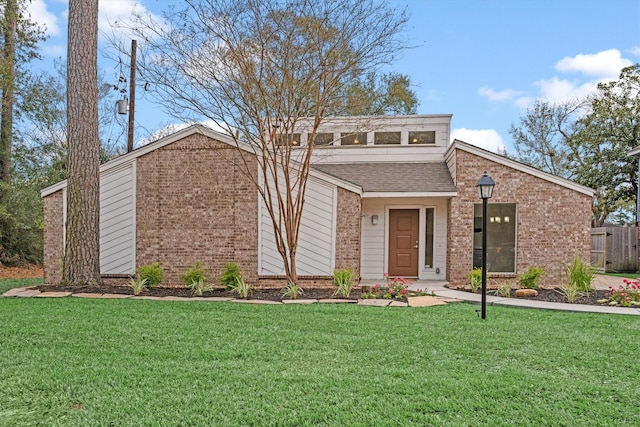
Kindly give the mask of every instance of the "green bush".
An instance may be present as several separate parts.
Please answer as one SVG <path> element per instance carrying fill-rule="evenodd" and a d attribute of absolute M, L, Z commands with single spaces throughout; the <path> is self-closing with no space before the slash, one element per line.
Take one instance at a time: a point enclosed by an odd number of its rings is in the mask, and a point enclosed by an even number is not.
<path fill-rule="evenodd" d="M 283 298 L 289 298 L 294 300 L 303 295 L 305 290 L 295 283 L 290 281 L 285 288 L 282 289 L 282 292 Z"/>
<path fill-rule="evenodd" d="M 241 298 L 247 298 L 247 296 L 251 293 L 252 289 L 252 287 L 240 277 L 241 278 L 238 278 L 235 285 L 231 290 L 232 292 L 236 294 Z"/>
<path fill-rule="evenodd" d="M 5 182 L 0 182 L 0 263 L 6 265 L 18 265 L 24 263 L 43 263 L 43 206 L 39 191 L 26 185 L 16 185 L 9 187 Z"/>
<path fill-rule="evenodd" d="M 510 283 L 506 282 L 499 282 L 494 292 L 496 296 L 504 297 L 507 298 L 511 296 L 511 287 Z"/>
<path fill-rule="evenodd" d="M 143 290 L 147 289 L 147 279 L 138 279 L 134 278 L 130 280 L 129 286 L 132 288 L 134 295 L 139 295 Z"/>
<path fill-rule="evenodd" d="M 164 272 L 158 261 L 149 265 L 145 265 L 137 267 L 137 272 L 138 280 L 146 279 L 148 287 L 153 287 L 160 284 L 163 280 Z"/>
<path fill-rule="evenodd" d="M 225 269 L 220 277 L 220 281 L 227 291 L 231 291 L 237 287 L 238 281 L 243 280 L 239 266 L 236 262 L 230 262 L 226 264 Z"/>
<path fill-rule="evenodd" d="M 522 288 L 529 289 L 539 289 L 539 283 L 544 273 L 544 269 L 541 267 L 536 267 L 530 266 L 524 273 L 518 276 L 519 284 Z"/>
<path fill-rule="evenodd" d="M 584 261 L 579 257 L 575 257 L 572 263 L 565 267 L 565 285 L 568 287 L 575 287 L 576 292 L 585 293 L 589 294 L 592 290 L 592 282 L 595 277 L 596 269 L 591 264 Z"/>
<path fill-rule="evenodd" d="M 468 282 L 472 291 L 472 292 L 476 292 L 481 287 L 482 283 L 482 269 L 480 268 L 474 268 L 468 275 Z"/>
<path fill-rule="evenodd" d="M 336 289 L 333 295 L 335 296 L 340 295 L 345 298 L 348 298 L 353 288 L 353 277 L 354 273 L 352 269 L 348 268 L 349 269 L 340 269 L 334 270 L 333 276 L 333 284 L 336 288 Z"/>
<path fill-rule="evenodd" d="M 189 267 L 185 272 L 180 275 L 179 278 L 181 282 L 188 286 L 193 282 L 200 281 L 207 281 L 207 269 L 201 261 L 196 261 L 193 266 Z"/>

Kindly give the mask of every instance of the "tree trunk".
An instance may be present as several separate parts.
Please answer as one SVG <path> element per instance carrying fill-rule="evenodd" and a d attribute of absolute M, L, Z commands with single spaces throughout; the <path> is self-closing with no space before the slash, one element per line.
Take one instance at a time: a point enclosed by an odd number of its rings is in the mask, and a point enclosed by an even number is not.
<path fill-rule="evenodd" d="M 67 119 L 68 169 L 66 235 L 65 252 L 63 266 L 63 283 L 73 285 L 96 284 L 100 283 L 99 234 L 99 147 L 97 101 L 98 97 L 97 68 L 98 0 L 70 0 L 69 5 L 68 30 L 67 86 Z"/>
<path fill-rule="evenodd" d="M 4 25 L 4 39 L 2 81 L 2 98 L 0 120 L 0 180 L 4 181 L 7 185 L 11 185 L 11 164 L 12 142 L 13 109 L 14 103 L 15 58 L 16 41 L 17 21 L 18 11 L 17 0 L 7 0 L 5 8 Z"/>

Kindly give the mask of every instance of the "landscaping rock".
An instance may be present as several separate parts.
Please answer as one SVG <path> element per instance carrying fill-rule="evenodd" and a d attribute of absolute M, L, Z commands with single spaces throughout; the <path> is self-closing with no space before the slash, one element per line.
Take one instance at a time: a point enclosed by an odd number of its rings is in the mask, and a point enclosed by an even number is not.
<path fill-rule="evenodd" d="M 517 297 L 525 297 L 523 298 L 530 297 L 535 297 L 538 295 L 538 291 L 534 289 L 519 289 L 515 291 L 516 298 Z"/>

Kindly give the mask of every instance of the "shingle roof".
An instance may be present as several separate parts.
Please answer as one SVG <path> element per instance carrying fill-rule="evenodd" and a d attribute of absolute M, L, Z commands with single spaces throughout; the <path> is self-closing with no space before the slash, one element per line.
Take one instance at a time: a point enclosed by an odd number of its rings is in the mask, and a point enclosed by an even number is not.
<path fill-rule="evenodd" d="M 396 192 L 400 193 L 407 192 L 455 192 L 456 189 L 446 163 L 442 162 L 418 163 L 377 163 L 325 164 L 315 164 L 311 167 L 317 170 L 362 187 L 364 192 Z"/>

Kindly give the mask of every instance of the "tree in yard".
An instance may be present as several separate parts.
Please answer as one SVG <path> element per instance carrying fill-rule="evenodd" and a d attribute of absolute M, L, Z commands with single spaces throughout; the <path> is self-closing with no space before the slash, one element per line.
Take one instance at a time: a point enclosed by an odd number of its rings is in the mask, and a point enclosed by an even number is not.
<path fill-rule="evenodd" d="M 154 83 L 157 97 L 173 116 L 189 121 L 212 120 L 231 135 L 244 159 L 239 166 L 255 185 L 271 218 L 277 249 L 281 256 L 286 277 L 292 283 L 297 283 L 296 256 L 308 174 L 317 131 L 324 117 L 349 113 L 353 89 L 371 82 L 378 91 L 377 84 L 388 85 L 392 92 L 404 85 L 403 76 L 390 75 L 386 79 L 377 77 L 378 67 L 393 60 L 404 45 L 399 36 L 407 20 L 406 14 L 372 0 L 347 0 L 338 2 L 326 0 L 244 0 L 187 0 L 185 9 L 172 8 L 164 14 L 164 22 L 155 22 L 149 16 L 139 16 L 130 29 L 140 42 L 138 68 L 143 78 Z M 308 126 L 309 138 L 306 146 L 300 147 L 293 143 L 294 130 L 302 121 Z M 245 149 L 254 154 L 260 167 L 251 167 Z M 394 100 L 388 99 L 376 112 L 392 111 L 385 106 Z M 406 105 L 413 105 L 410 95 Z"/>
<path fill-rule="evenodd" d="M 11 161 L 15 97 L 17 88 L 26 75 L 25 65 L 32 59 L 38 57 L 36 46 L 38 42 L 44 40 L 43 31 L 26 17 L 25 2 L 16 0 L 0 0 L 1 11 L 0 26 L 2 33 L 1 39 L 2 44 L 0 62 L 0 87 L 1 93 L 0 130 L 0 180 L 11 186 Z"/>
<path fill-rule="evenodd" d="M 546 101 L 539 100 L 521 116 L 519 125 L 512 124 L 509 131 L 514 141 L 515 154 L 514 159 L 549 173 L 569 179 L 573 177 L 569 162 L 569 149 L 568 142 L 576 131 L 576 122 L 584 106 L 582 102 L 575 101 L 558 104 L 553 104 Z"/>
<path fill-rule="evenodd" d="M 640 65 L 637 64 L 623 69 L 618 80 L 599 84 L 597 93 L 590 99 L 590 112 L 578 121 L 579 128 L 569 141 L 571 168 L 577 181 L 596 190 L 593 208 L 593 226 L 602 226 L 612 212 L 635 199 L 637 192 L 637 158 L 628 156 L 629 151 L 640 145 Z"/>
<path fill-rule="evenodd" d="M 62 278 L 63 282 L 72 285 L 100 283 L 99 240 L 99 156 L 98 119 L 97 52 L 98 18 L 98 0 L 69 0 L 67 71 L 67 130 L 68 164 L 66 237 Z"/>

